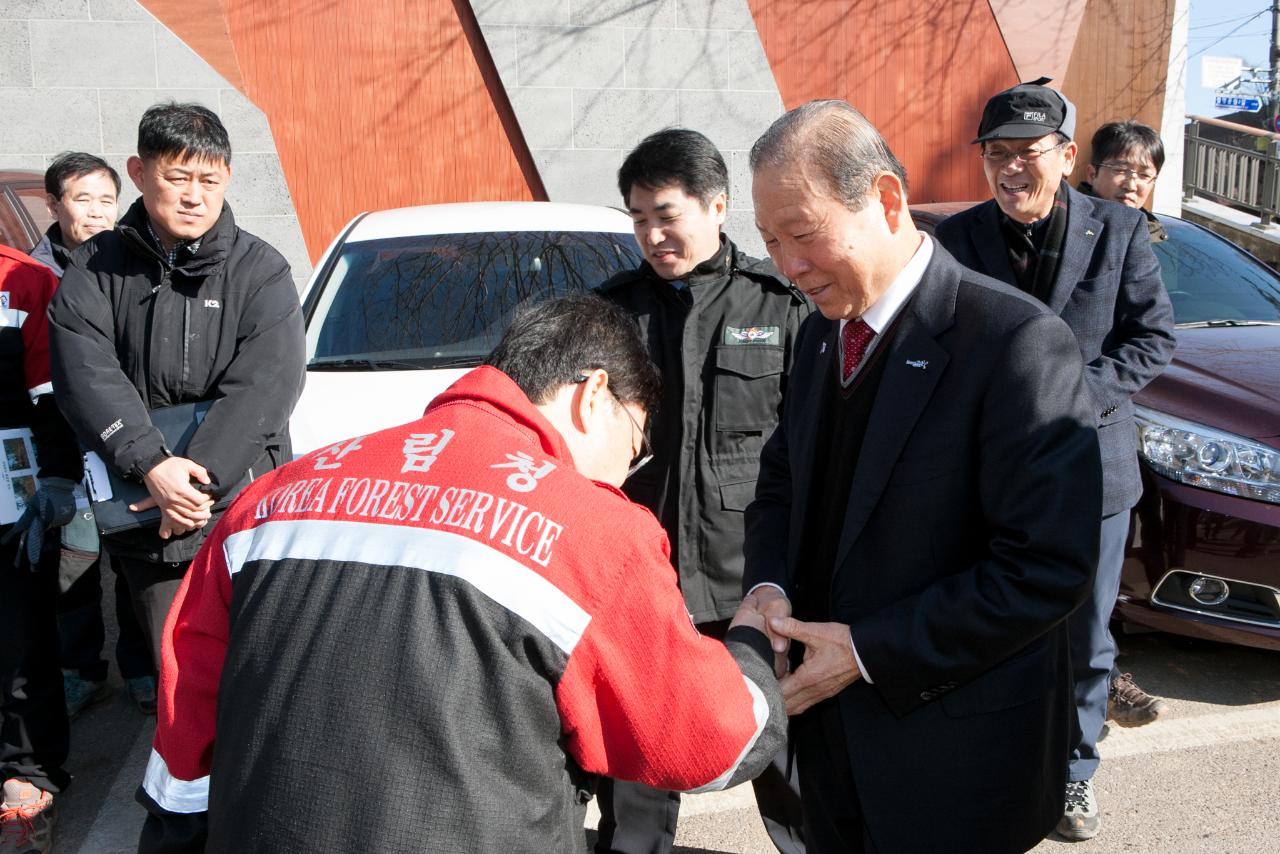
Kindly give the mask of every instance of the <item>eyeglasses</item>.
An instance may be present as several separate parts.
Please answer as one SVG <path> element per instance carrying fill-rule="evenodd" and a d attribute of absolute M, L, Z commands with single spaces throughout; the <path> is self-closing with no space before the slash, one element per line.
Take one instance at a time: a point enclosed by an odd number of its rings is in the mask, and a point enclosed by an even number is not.
<path fill-rule="evenodd" d="M 1047 153 L 1057 150 L 1068 144 L 1068 140 L 1044 149 L 1027 148 L 1017 152 L 1002 148 L 985 148 L 978 153 L 981 158 L 992 165 L 1002 166 L 1014 160 L 1018 160 L 1024 163 L 1030 163 L 1034 162 Z"/>
<path fill-rule="evenodd" d="M 1100 168 L 1103 168 L 1124 179 L 1132 179 L 1141 184 L 1148 184 L 1152 182 L 1157 178 L 1157 174 L 1152 172 L 1141 171 L 1129 168 L 1128 164 L 1113 162 L 1104 162 L 1096 165 Z"/>
<path fill-rule="evenodd" d="M 639 454 L 633 457 L 626 474 L 628 478 L 652 460 L 654 456 L 646 430 L 640 425 L 627 407 L 610 391 L 610 392 L 640 435 L 641 439 L 641 445 Z"/>
<path fill-rule="evenodd" d="M 607 385 L 606 388 L 617 404 L 624 412 L 641 438 L 640 450 L 638 454 L 633 457 L 625 476 L 628 478 L 652 460 L 654 456 L 647 431 L 638 422 L 626 406 Z M 582 383 L 589 379 L 589 375 L 579 375 L 573 382 Z"/>

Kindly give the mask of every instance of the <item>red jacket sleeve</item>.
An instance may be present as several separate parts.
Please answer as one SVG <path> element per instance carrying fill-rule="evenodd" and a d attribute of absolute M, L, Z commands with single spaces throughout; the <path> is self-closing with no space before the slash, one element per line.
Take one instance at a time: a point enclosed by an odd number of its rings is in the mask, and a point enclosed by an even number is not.
<path fill-rule="evenodd" d="M 57 279 L 47 267 L 29 259 L 29 263 L 22 263 L 18 258 L 0 259 L 0 270 L 3 274 L 4 308 L 19 316 L 22 342 L 24 385 L 33 400 L 52 391 L 50 368 L 47 309 L 57 285 Z"/>
<path fill-rule="evenodd" d="M 661 539 L 625 569 L 611 601 L 603 602 L 572 654 L 557 691 L 569 752 L 586 771 L 667 789 L 721 788 L 756 775 L 780 748 L 785 738 L 785 718 L 780 693 L 770 670 L 768 642 L 760 632 L 744 629 L 763 645 L 734 644 L 727 645 L 700 635 L 691 623 Z"/>
<path fill-rule="evenodd" d="M 209 776 L 214 744 L 218 689 L 229 639 L 229 610 L 232 586 L 222 545 L 233 526 L 220 524 L 192 563 L 170 609 L 163 636 L 157 724 L 152 754 L 142 789 L 163 812 L 186 814 L 207 811 Z"/>

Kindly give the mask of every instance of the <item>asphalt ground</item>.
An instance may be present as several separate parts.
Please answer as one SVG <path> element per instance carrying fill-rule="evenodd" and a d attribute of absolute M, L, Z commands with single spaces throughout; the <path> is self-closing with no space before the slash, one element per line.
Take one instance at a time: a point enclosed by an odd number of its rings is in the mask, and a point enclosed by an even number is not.
<path fill-rule="evenodd" d="M 1034 850 L 1039 854 L 1097 854 L 1101 852 L 1132 852 L 1136 854 L 1267 854 L 1280 851 L 1280 654 L 1156 634 L 1121 636 L 1121 669 L 1131 671 L 1142 688 L 1167 699 L 1169 709 L 1160 720 L 1144 728 L 1120 729 L 1113 726 L 1102 744 L 1103 762 L 1094 783 L 1103 816 L 1102 832 L 1094 840 L 1076 844 L 1049 838 Z M 110 678 L 115 694 L 86 710 L 73 724 L 70 763 L 75 782 L 58 800 L 59 813 L 55 849 L 60 854 L 121 854 L 135 851 L 143 810 L 132 799 L 146 765 L 154 722 L 131 705 L 113 665 Z M 768 854 L 773 851 L 754 807 L 749 785 L 725 792 L 686 797 L 677 834 L 677 854 Z M 110 582 L 104 592 L 104 611 L 108 617 L 108 651 L 114 647 Z M 588 835 L 599 818 L 593 807 L 588 814 Z M 956 780 L 956 797 L 965 798 L 965 780 Z"/>

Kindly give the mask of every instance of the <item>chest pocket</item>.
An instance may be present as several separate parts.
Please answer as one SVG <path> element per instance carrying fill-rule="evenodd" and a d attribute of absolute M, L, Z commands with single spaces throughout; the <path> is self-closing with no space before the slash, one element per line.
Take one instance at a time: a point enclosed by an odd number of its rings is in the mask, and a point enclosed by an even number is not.
<path fill-rule="evenodd" d="M 718 430 L 743 432 L 769 430 L 776 424 L 781 394 L 781 382 L 784 360 L 783 347 L 776 345 L 754 345 L 720 345 L 716 347 L 714 387 L 715 425 Z"/>

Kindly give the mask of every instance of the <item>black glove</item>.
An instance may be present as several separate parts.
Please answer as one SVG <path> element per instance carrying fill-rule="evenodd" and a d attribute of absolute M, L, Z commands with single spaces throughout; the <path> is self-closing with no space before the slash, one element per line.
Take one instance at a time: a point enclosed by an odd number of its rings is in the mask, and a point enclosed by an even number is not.
<path fill-rule="evenodd" d="M 19 537 L 19 546 L 15 561 L 19 566 L 24 550 L 31 569 L 36 570 L 43 544 L 45 531 L 66 524 L 75 516 L 76 504 L 74 493 L 75 483 L 67 478 L 41 478 L 36 493 L 27 504 L 23 513 L 2 540 L 6 544 L 15 537 Z"/>

